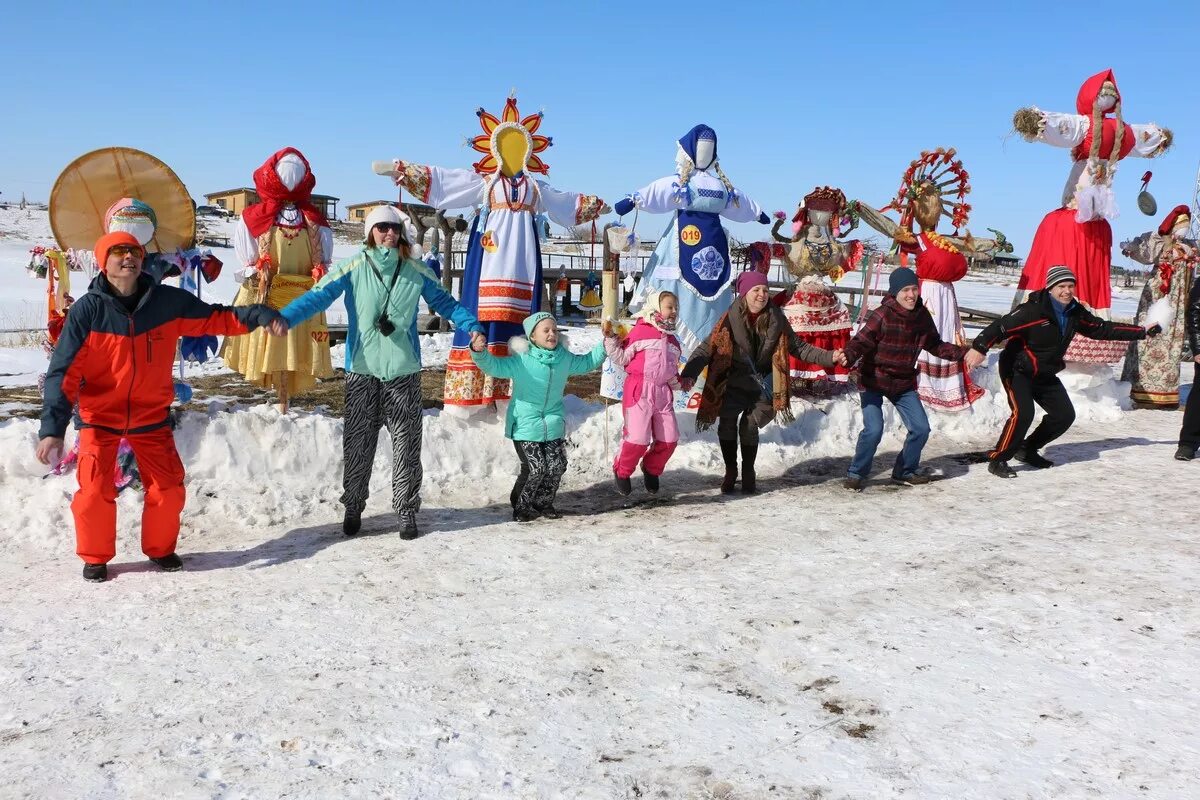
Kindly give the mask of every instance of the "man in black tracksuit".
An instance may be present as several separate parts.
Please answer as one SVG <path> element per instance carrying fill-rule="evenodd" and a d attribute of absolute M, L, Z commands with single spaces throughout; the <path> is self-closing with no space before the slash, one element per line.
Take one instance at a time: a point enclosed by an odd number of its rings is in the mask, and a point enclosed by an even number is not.
<path fill-rule="evenodd" d="M 1179 438 L 1179 445 L 1175 455 L 1176 460 L 1193 460 L 1200 445 L 1200 281 L 1195 281 L 1191 289 L 1186 316 L 1186 328 L 1194 358 L 1194 378 L 1185 409 L 1184 418 Z"/>
<path fill-rule="evenodd" d="M 1052 266 L 1047 273 L 1046 288 L 1031 293 L 1027 300 L 1013 311 L 985 328 L 974 341 L 965 361 L 969 369 L 982 361 L 988 349 L 1001 341 L 1007 341 L 999 360 L 999 372 L 1012 412 L 995 449 L 989 452 L 989 472 L 999 477 L 1012 478 L 1017 474 L 1006 462 L 1013 457 L 1035 468 L 1047 468 L 1054 464 L 1037 453 L 1040 449 L 1066 432 L 1075 420 L 1074 409 L 1066 390 L 1056 374 L 1064 368 L 1063 356 L 1075 334 L 1102 340 L 1138 340 L 1158 334 L 1160 328 L 1156 325 L 1150 329 L 1103 320 L 1091 313 L 1074 299 L 1075 277 L 1065 266 Z M 1026 433 L 1033 419 L 1035 402 L 1043 408 L 1045 416 L 1040 425 L 1026 439 Z"/>

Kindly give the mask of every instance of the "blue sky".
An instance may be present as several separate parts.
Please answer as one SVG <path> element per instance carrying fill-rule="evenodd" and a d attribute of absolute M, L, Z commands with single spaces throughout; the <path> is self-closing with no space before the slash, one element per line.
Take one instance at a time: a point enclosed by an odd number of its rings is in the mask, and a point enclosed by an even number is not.
<path fill-rule="evenodd" d="M 1065 151 L 1010 136 L 1012 111 L 1026 104 L 1070 112 L 1081 80 L 1109 66 L 1116 71 L 1127 122 L 1156 122 L 1175 131 L 1175 148 L 1159 160 L 1124 160 L 1115 185 L 1123 215 L 1113 225 L 1117 242 L 1158 224 L 1135 209 L 1139 176 L 1149 167 L 1160 211 L 1192 200 L 1200 157 L 1200 82 L 1193 78 L 1200 2 L 1166 2 L 1144 12 L 1130 2 L 1040 2 L 896 4 L 892 5 L 793 3 L 391 3 L 370 8 L 311 2 L 172 4 L 26 2 L 9 6 L 0 36 L 0 198 L 46 199 L 59 170 L 85 151 L 114 144 L 141 148 L 171 164 L 197 199 L 207 192 L 251 183 L 251 172 L 274 151 L 289 144 L 303 150 L 313 165 L 320 192 L 336 195 L 345 204 L 393 196 L 391 184 L 368 171 L 372 159 L 395 157 L 465 169 L 475 158 L 461 140 L 477 132 L 476 106 L 498 111 L 514 86 L 524 111 L 545 108 L 552 185 L 616 199 L 673 170 L 674 141 L 698 121 L 717 129 L 722 165 L 735 184 L 770 210 L 791 210 L 814 185 L 830 184 L 876 205 L 888 202 L 907 163 L 926 147 L 955 146 L 971 175 L 972 232 L 1001 228 L 1024 256 L 1040 217 L 1056 206 L 1070 163 Z M 666 219 L 641 217 L 639 231 L 655 239 Z M 767 227 L 737 226 L 739 238 L 766 238 Z M 447 9 L 437 16 L 420 6 Z"/>

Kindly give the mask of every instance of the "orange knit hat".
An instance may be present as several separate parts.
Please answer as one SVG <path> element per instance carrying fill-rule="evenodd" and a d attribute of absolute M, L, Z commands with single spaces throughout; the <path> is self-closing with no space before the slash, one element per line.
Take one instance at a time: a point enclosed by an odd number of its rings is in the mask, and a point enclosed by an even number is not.
<path fill-rule="evenodd" d="M 103 235 L 97 242 L 94 249 L 94 254 L 97 267 L 100 271 L 104 271 L 106 262 L 110 249 L 119 245 L 126 245 L 136 247 L 141 250 L 144 256 L 145 250 L 133 234 L 121 230 Z"/>

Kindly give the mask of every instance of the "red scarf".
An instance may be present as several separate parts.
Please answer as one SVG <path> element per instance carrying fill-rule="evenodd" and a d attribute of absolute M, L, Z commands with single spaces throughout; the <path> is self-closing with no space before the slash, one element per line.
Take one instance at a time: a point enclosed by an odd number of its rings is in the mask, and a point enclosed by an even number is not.
<path fill-rule="evenodd" d="M 253 173 L 253 180 L 261 202 L 245 208 L 242 218 L 251 234 L 256 238 L 269 230 L 274 224 L 277 216 L 287 203 L 292 203 L 300 210 L 312 226 L 328 226 L 325 216 L 309 201 L 316 182 L 308 162 L 296 148 L 287 147 L 277 152 Z M 294 154 L 304 162 L 306 174 L 293 190 L 289 191 L 276 174 L 275 167 L 279 160 L 289 154 Z"/>

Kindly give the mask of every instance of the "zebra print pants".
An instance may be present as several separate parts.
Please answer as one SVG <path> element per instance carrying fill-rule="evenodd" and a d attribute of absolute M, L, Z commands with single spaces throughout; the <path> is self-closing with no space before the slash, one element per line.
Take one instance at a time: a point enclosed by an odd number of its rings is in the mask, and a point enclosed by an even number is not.
<path fill-rule="evenodd" d="M 564 438 L 551 441 L 543 442 L 513 440 L 513 444 L 521 463 L 521 471 L 509 497 L 515 511 L 543 510 L 552 506 L 567 466 Z"/>
<path fill-rule="evenodd" d="M 385 381 L 369 375 L 347 372 L 343 442 L 344 473 L 342 502 L 347 511 L 361 513 L 366 505 L 379 431 L 386 424 L 392 443 L 392 507 L 397 513 L 416 512 L 420 505 L 419 491 L 423 475 L 421 460 L 422 425 L 421 378 L 420 373 Z"/>

